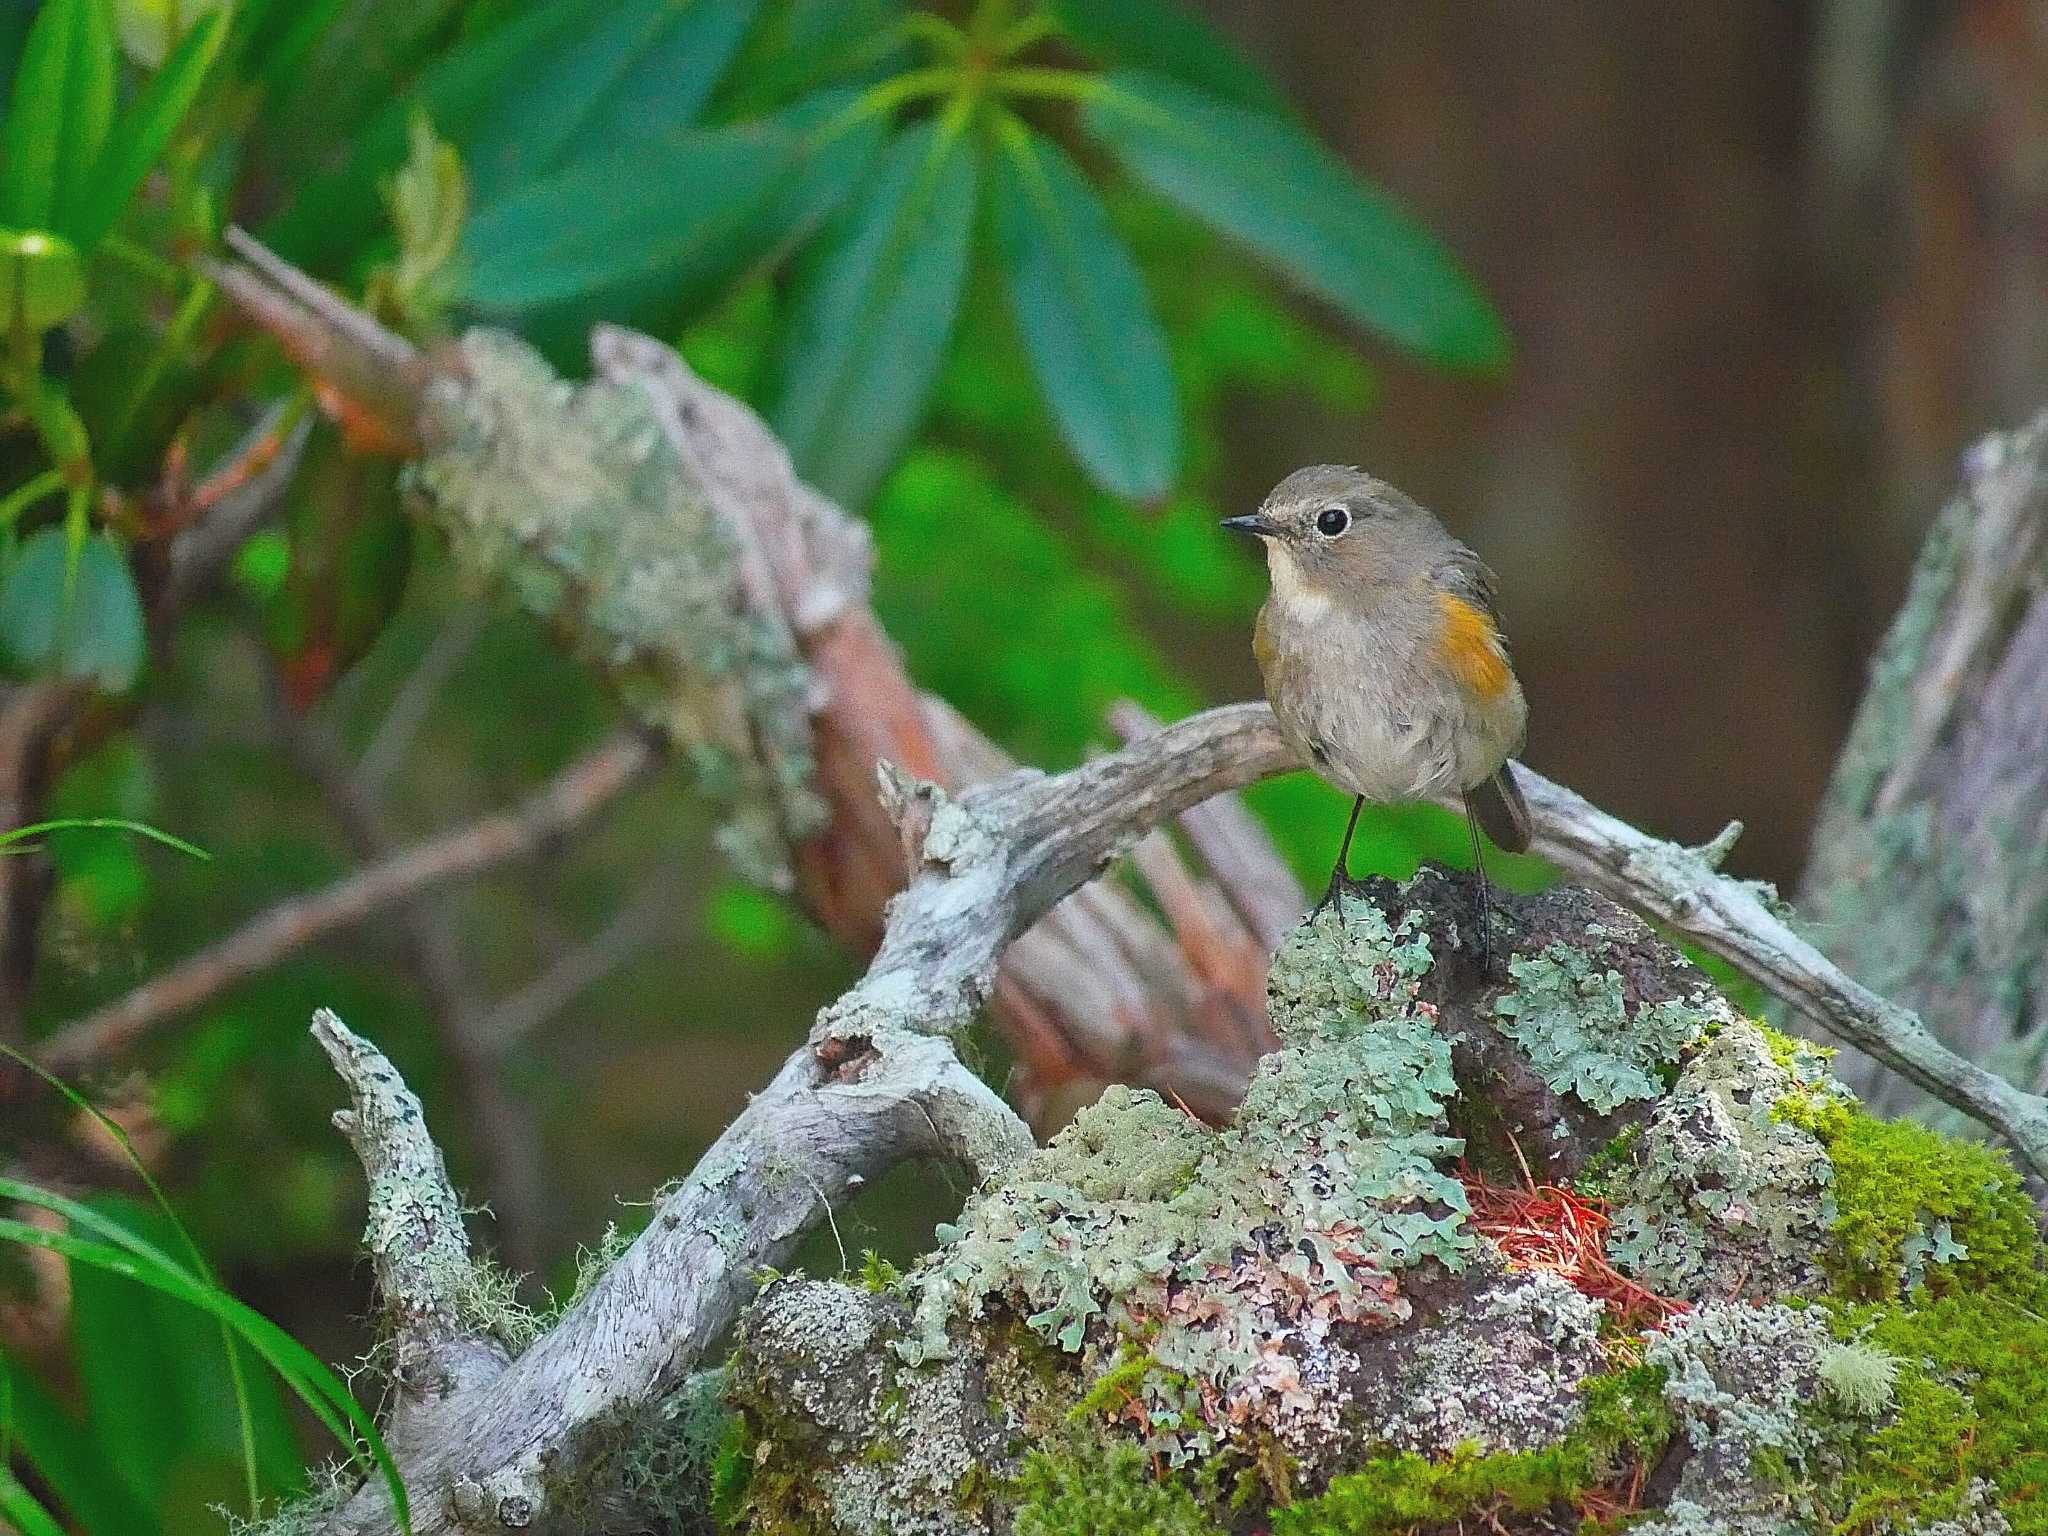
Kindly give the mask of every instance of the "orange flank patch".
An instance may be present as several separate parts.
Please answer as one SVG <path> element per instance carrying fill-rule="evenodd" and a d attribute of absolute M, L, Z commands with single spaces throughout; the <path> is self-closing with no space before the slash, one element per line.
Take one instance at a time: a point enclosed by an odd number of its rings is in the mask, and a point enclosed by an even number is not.
<path fill-rule="evenodd" d="M 1446 619 L 1441 641 L 1445 659 L 1462 685 L 1482 700 L 1493 701 L 1506 691 L 1512 679 L 1502 639 L 1490 616 L 1481 608 L 1451 593 L 1442 593 L 1438 596 Z"/>

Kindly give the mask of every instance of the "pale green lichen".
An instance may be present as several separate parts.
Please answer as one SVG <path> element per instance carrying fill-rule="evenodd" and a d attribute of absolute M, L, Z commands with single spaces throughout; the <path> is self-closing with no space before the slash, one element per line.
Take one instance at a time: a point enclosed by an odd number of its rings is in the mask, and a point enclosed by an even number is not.
<path fill-rule="evenodd" d="M 902 1275 L 876 1267 L 862 1285 L 774 1285 L 757 1304 L 735 1373 L 752 1435 L 751 1536 L 878 1531 L 1069 1536 L 1121 1528 L 1194 1536 L 1258 1527 L 1308 1536 L 1390 1536 L 1424 1528 L 1565 1529 L 1643 1493 L 1665 1505 L 1633 1517 L 1656 1536 L 1753 1536 L 1822 1529 L 1869 1536 L 2048 1536 L 2048 1438 L 2037 1426 L 2041 1247 L 2024 1194 L 1997 1158 L 1939 1153 L 1859 1113 L 1816 1049 L 1724 1014 L 1705 1019 L 1649 1118 L 1601 1161 L 1620 1201 L 1610 1259 L 1696 1306 L 1635 1345 L 1613 1339 L 1613 1318 L 1559 1275 L 1511 1270 L 1465 1219 L 1443 1115 L 1453 1091 L 1426 927 L 1387 908 L 1356 898 L 1295 936 L 1273 965 L 1272 1011 L 1284 1048 L 1262 1064 L 1234 1125 L 1214 1132 L 1151 1094 L 1118 1088 L 969 1204 L 936 1253 Z M 1882 1304 L 1782 1304 L 1841 1284 L 1852 1251 Z M 1916 1234 L 1929 1242 L 1926 1285 L 1900 1290 Z M 1648 1364 L 1615 1376 L 1608 1351 L 1646 1346 Z M 1940 1222 L 1967 1256 L 1933 1263 Z"/>
<path fill-rule="evenodd" d="M 785 848 L 823 825 L 825 806 L 809 785 L 813 770 L 808 713 L 809 679 L 786 629 L 747 607 L 733 537 L 699 491 L 641 389 L 625 382 L 564 382 L 526 345 L 502 333 L 474 330 L 461 341 L 463 369 L 428 392 L 427 453 L 407 470 L 408 484 L 430 504 L 458 562 L 480 580 L 503 586 L 533 615 L 564 633 L 577 656 L 610 675 L 632 714 L 676 744 L 709 791 L 732 808 L 720 844 L 745 875 L 769 883 L 786 883 Z"/>
<path fill-rule="evenodd" d="M 1769 1536 L 1809 1527 L 1813 1512 L 1800 1487 L 1823 1471 L 1829 1443 L 1806 1410 L 1819 1388 L 1823 1356 L 1832 1344 L 1825 1316 L 1780 1305 L 1759 1306 L 1713 1302 L 1679 1318 L 1649 1340 L 1645 1360 L 1665 1372 L 1665 1399 L 1691 1449 L 1667 1513 L 1637 1528 L 1670 1536 L 1699 1529 L 1699 1510 L 1715 1517 L 1714 1529 L 1735 1536 Z"/>
<path fill-rule="evenodd" d="M 1498 1031 L 1521 1046 L 1536 1071 L 1555 1092 L 1572 1094 L 1604 1115 L 1627 1103 L 1657 1098 L 1666 1085 L 1667 1070 L 1704 1031 L 1730 1017 L 1726 1004 L 1702 991 L 1689 1000 L 1669 999 L 1629 1009 L 1622 975 L 1579 949 L 1554 942 L 1535 957 L 1517 956 L 1508 965 L 1515 987 L 1495 1000 L 1494 1009 Z"/>
<path fill-rule="evenodd" d="M 1817 1091 L 1774 1055 L 1769 1039 L 1755 1026 L 1739 1019 L 1724 1025 L 1690 1061 L 1630 1149 L 1632 1167 L 1610 1236 L 1609 1255 L 1619 1268 L 1662 1294 L 1683 1297 L 1744 1295 L 1773 1296 L 1809 1290 L 1817 1286 L 1833 1207 L 1829 1198 L 1834 1169 L 1816 1136 L 1777 1113 L 1780 1103 Z"/>
<path fill-rule="evenodd" d="M 1398 1322 L 1409 1314 L 1398 1276 L 1426 1260 L 1457 1268 L 1471 1250 L 1462 1185 L 1440 1168 L 1462 1145 L 1443 1133 L 1443 1104 L 1455 1092 L 1447 1042 L 1417 992 L 1431 958 L 1419 924 L 1356 902 L 1295 934 L 1273 965 L 1270 1012 L 1286 1046 L 1260 1064 L 1233 1125 L 1214 1133 L 1151 1094 L 1117 1087 L 939 1234 L 945 1246 L 910 1277 L 918 1325 L 898 1349 L 913 1362 L 945 1356 L 951 1328 L 999 1303 L 1064 1352 L 1114 1352 L 1124 1338 L 1142 1336 L 1157 1367 L 1138 1390 L 1148 1447 L 1178 1464 L 1254 1427 L 1302 1441 L 1334 1425 L 1337 1404 L 1303 1386 L 1302 1377 L 1333 1371 L 1331 1325 Z M 1287 1354 L 1289 1340 L 1316 1358 Z"/>
<path fill-rule="evenodd" d="M 1823 1351 L 1819 1364 L 1820 1382 L 1832 1399 L 1850 1412 L 1873 1418 L 1891 1406 L 1901 1361 L 1878 1346 L 1858 1341 L 1830 1343 Z"/>

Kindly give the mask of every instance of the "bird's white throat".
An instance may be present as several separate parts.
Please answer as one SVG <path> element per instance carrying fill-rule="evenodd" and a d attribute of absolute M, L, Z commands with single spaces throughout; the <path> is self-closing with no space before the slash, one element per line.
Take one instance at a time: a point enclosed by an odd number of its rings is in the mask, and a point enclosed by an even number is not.
<path fill-rule="evenodd" d="M 1305 579 L 1291 551 L 1277 540 L 1268 540 L 1267 549 L 1270 582 L 1275 600 L 1284 606 L 1290 617 L 1305 621 L 1313 621 L 1323 616 L 1331 606 L 1331 600 L 1325 592 Z"/>

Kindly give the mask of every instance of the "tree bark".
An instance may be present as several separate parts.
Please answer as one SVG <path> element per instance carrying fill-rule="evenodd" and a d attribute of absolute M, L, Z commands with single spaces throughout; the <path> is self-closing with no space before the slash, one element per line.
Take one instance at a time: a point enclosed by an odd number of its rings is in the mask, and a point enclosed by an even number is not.
<path fill-rule="evenodd" d="M 1804 928 L 1834 960 L 1877 992 L 1915 1011 L 1953 1050 L 2038 1092 L 2048 1078 L 2048 794 L 2048 414 L 2017 430 L 1988 436 L 1967 456 L 1962 487 L 1942 511 L 1919 558 L 1907 598 L 1872 663 L 1870 681 L 1817 822 L 1800 904 Z M 1929 1108 L 1926 1098 L 1868 1059 L 1851 1058 L 1839 1070 L 1866 1101 L 1889 1112 Z"/>

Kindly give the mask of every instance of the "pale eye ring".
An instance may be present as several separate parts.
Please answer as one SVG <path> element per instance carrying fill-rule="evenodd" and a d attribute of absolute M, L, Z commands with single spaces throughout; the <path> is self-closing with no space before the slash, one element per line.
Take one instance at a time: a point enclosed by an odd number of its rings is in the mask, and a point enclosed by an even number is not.
<path fill-rule="evenodd" d="M 1347 509 L 1340 506 L 1331 506 L 1323 509 L 1317 516 L 1315 525 L 1318 532 L 1327 538 L 1334 538 L 1343 534 L 1350 527 L 1351 517 Z"/>

